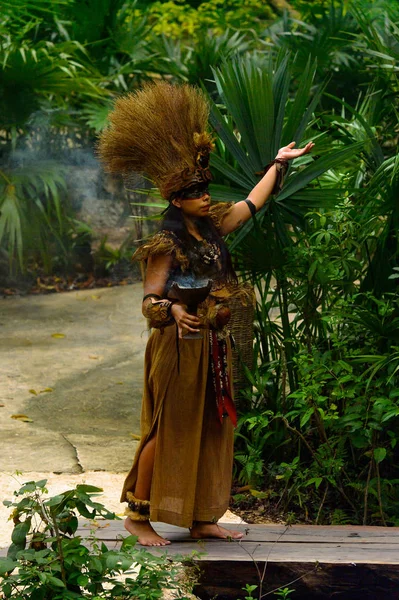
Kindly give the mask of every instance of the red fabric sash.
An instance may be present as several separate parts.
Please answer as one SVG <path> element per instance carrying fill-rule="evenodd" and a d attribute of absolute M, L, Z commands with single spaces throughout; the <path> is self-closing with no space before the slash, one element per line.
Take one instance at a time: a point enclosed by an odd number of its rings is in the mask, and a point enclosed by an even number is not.
<path fill-rule="evenodd" d="M 225 339 L 218 340 L 216 331 L 210 329 L 210 366 L 212 374 L 212 378 L 216 397 L 216 403 L 220 422 L 222 423 L 224 417 L 229 416 L 235 428 L 237 424 L 237 412 L 232 397 L 231 383 L 229 375 L 229 369 L 227 357 L 227 343 Z"/>

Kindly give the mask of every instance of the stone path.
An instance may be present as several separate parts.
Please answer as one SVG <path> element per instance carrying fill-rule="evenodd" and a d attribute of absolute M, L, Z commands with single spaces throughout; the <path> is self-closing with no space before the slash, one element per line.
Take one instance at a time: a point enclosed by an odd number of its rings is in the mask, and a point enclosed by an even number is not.
<path fill-rule="evenodd" d="M 53 495 L 83 482 L 104 488 L 105 494 L 100 500 L 110 509 L 121 512 L 119 494 L 124 477 L 130 467 L 137 443 L 143 372 L 143 355 L 147 337 L 145 321 L 141 314 L 142 284 L 42 296 L 0 298 L 0 418 L 0 546 L 8 545 L 12 524 L 6 522 L 10 511 L 2 506 L 2 499 L 12 499 L 12 493 L 26 480 L 49 479 L 49 493 Z M 25 415 L 32 421 L 14 420 L 13 416 Z"/>
<path fill-rule="evenodd" d="M 141 283 L 130 286 L 107 288 L 44 296 L 0 299 L 0 403 L 5 405 L 0 408 L 0 471 L 44 471 L 77 473 L 92 470 L 127 471 L 137 442 L 133 438 L 139 433 L 139 412 L 142 385 L 143 357 L 147 334 L 140 308 L 142 293 Z M 32 422 L 12 418 L 13 415 L 26 415 Z"/>

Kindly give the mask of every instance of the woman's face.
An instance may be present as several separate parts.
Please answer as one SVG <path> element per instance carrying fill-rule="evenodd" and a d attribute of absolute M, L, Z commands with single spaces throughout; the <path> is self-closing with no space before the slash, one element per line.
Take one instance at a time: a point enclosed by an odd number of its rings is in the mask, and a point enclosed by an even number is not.
<path fill-rule="evenodd" d="M 188 217 L 194 218 L 203 217 L 207 215 L 209 211 L 210 203 L 210 196 L 209 192 L 203 192 L 196 198 L 191 198 L 181 199 L 177 198 L 172 201 L 173 204 L 182 210 L 183 214 Z"/>

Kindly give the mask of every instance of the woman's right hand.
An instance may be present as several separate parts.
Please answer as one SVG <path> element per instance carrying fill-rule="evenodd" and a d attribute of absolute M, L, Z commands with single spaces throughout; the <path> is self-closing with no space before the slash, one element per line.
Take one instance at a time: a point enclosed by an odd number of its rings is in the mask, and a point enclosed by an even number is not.
<path fill-rule="evenodd" d="M 179 338 L 184 338 L 184 335 L 188 333 L 195 333 L 199 332 L 200 320 L 199 318 L 195 316 L 188 313 L 182 305 L 178 303 L 174 303 L 171 308 L 171 313 L 177 323 L 178 329 Z"/>

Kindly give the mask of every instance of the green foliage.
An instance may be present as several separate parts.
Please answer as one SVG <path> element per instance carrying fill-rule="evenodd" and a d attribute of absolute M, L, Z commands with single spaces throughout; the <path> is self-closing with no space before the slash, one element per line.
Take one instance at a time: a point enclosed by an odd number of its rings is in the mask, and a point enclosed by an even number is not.
<path fill-rule="evenodd" d="M 258 180 L 259 173 L 276 156 L 278 149 L 294 139 L 298 144 L 312 138 L 313 114 L 321 98 L 322 87 L 313 88 L 316 65 L 309 61 L 302 75 L 299 86 L 295 93 L 289 93 L 294 61 L 287 52 L 280 52 L 276 60 L 257 59 L 256 55 L 230 61 L 215 71 L 215 82 L 228 114 L 223 114 L 214 102 L 211 107 L 211 122 L 221 139 L 219 156 L 213 156 L 212 163 L 225 187 L 219 189 L 220 199 L 227 199 L 231 193 L 237 196 L 245 197 Z M 251 220 L 238 230 L 230 244 L 240 271 L 253 280 L 262 294 L 263 278 L 274 274 L 278 283 L 278 294 L 281 305 L 288 306 L 286 290 L 288 286 L 287 275 L 283 269 L 285 256 L 295 244 L 295 237 L 288 226 L 304 230 L 304 215 L 320 206 L 327 208 L 333 205 L 342 191 L 340 184 L 322 186 L 315 181 L 325 173 L 349 161 L 361 148 L 362 142 L 347 145 L 338 140 L 334 148 L 324 153 L 321 147 L 318 161 L 306 156 L 289 169 L 284 189 Z M 293 347 L 287 310 L 282 310 L 281 332 L 274 331 L 284 341 L 286 360 L 292 365 Z M 258 327 L 268 326 L 268 310 L 264 310 Z M 295 387 L 295 372 L 290 368 L 288 375 L 291 388 Z"/>
<path fill-rule="evenodd" d="M 155 600 L 162 597 L 164 589 L 173 591 L 182 599 L 187 597 L 178 582 L 178 576 L 181 571 L 181 561 L 179 557 L 172 562 L 164 556 L 156 556 L 135 547 L 137 536 L 126 536 L 117 549 L 112 549 L 96 538 L 96 531 L 99 525 L 94 519 L 101 517 L 108 519 L 116 519 L 115 513 L 110 513 L 95 497 L 103 490 L 89 485 L 82 485 L 47 499 L 46 480 L 26 482 L 15 495 L 14 501 L 5 501 L 6 506 L 13 508 L 12 517 L 15 523 L 7 558 L 0 558 L 0 588 L 3 598 L 14 598 L 20 600 L 55 600 L 81 598 L 96 600 L 108 598 L 148 598 Z M 91 525 L 85 537 L 80 536 L 78 515 L 91 520 Z"/>
<path fill-rule="evenodd" d="M 256 0 L 208 0 L 203 2 L 196 8 L 192 7 L 189 2 L 182 0 L 170 0 L 166 2 L 152 2 L 148 9 L 149 22 L 153 24 L 153 32 L 158 35 L 165 35 L 174 39 L 187 38 L 198 35 L 203 31 L 215 35 L 223 34 L 227 29 L 240 30 L 257 30 L 269 20 L 275 16 L 276 12 L 269 2 Z"/>
<path fill-rule="evenodd" d="M 268 20 L 276 16 L 276 10 L 271 2 L 255 0 L 209 0 L 204 2 L 199 6 L 198 13 L 200 20 L 204 26 L 215 30 L 219 33 L 229 28 L 242 30 L 251 29 L 256 30 Z"/>
<path fill-rule="evenodd" d="M 188 46 L 163 35 L 152 44 L 152 48 L 160 55 L 158 62 L 160 70 L 175 77 L 179 80 L 193 84 L 197 84 L 200 80 L 209 89 L 213 88 L 210 84 L 213 77 L 212 68 L 219 66 L 224 60 L 228 60 L 235 56 L 241 55 L 249 49 L 250 45 L 246 36 L 238 31 L 234 33 L 228 30 L 219 35 L 209 36 L 206 30 L 202 30 L 198 35 L 196 43 Z"/>
<path fill-rule="evenodd" d="M 71 208 L 66 200 L 66 170 L 54 161 L 39 161 L 31 159 L 26 161 L 23 167 L 10 168 L 0 173 L 0 243 L 7 253 L 10 272 L 27 271 L 34 271 L 38 264 L 45 274 L 73 271 L 76 265 L 81 260 L 81 251 L 85 245 L 90 249 L 92 231 L 90 227 L 75 219 Z"/>
<path fill-rule="evenodd" d="M 84 50 L 77 41 L 68 41 L 57 44 L 47 41 L 32 43 L 29 39 L 25 39 L 21 36 L 14 38 L 4 35 L 0 45 L 1 66 L 0 73 L 1 126 L 17 135 L 17 128 L 25 127 L 32 114 L 39 109 L 43 101 L 50 98 L 57 104 L 64 105 L 66 97 L 78 94 L 83 98 L 101 96 L 105 94 L 97 84 L 96 73 L 87 63 L 84 59 Z"/>
<path fill-rule="evenodd" d="M 315 270 L 311 278 L 305 276 L 313 258 L 306 255 L 318 248 L 317 236 L 306 236 L 303 266 L 298 246 L 288 251 L 292 258 L 284 267 L 293 285 L 287 288 L 287 306 L 291 306 L 290 333 L 293 345 L 293 365 L 287 362 L 282 339 L 261 329 L 256 330 L 256 368 L 253 374 L 247 374 L 252 386 L 242 396 L 247 408 L 240 417 L 237 435 L 236 454 L 239 480 L 261 490 L 266 490 L 271 505 L 286 511 L 298 511 L 304 518 L 319 522 L 335 523 L 339 522 L 397 524 L 399 497 L 396 490 L 397 477 L 395 463 L 398 444 L 397 428 L 399 413 L 398 375 L 399 365 L 397 340 L 399 304 L 396 294 L 385 294 L 378 299 L 372 295 L 355 293 L 354 281 L 359 273 L 354 248 L 345 248 L 353 231 L 351 222 L 344 228 L 342 215 L 336 222 L 341 231 L 340 244 L 333 242 L 336 266 L 326 247 L 319 276 Z M 271 362 L 260 362 L 261 350 L 264 343 L 278 358 Z M 287 385 L 289 368 L 295 371 L 295 388 L 290 391 Z M 276 316 L 277 328 L 282 317 Z M 337 252 L 340 245 L 346 252 Z M 334 231 L 330 229 L 332 241 Z"/>
<path fill-rule="evenodd" d="M 187 38 L 186 46 L 158 34 L 153 28 L 156 4 L 140 6 L 138 2 L 128 3 L 118 0 L 105 0 L 101 2 L 80 2 L 69 0 L 51 3 L 44 1 L 36 3 L 17 3 L 13 12 L 6 1 L 0 23 L 0 136 L 2 171 L 0 187 L 0 244 L 5 253 L 11 274 L 39 269 L 51 274 L 61 267 L 67 270 L 75 264 L 75 240 L 81 236 L 75 225 L 67 198 L 65 160 L 74 150 L 93 146 L 95 134 L 106 126 L 108 113 L 116 94 L 130 90 L 157 72 L 193 83 L 212 78 L 211 66 L 220 64 L 222 58 L 247 51 L 248 42 L 240 32 L 221 31 L 220 35 L 212 36 L 202 27 L 198 34 L 199 46 Z M 36 155 L 43 158 L 33 163 L 31 157 Z"/>
<path fill-rule="evenodd" d="M 295 592 L 295 589 L 286 587 L 277 591 L 274 595 L 279 598 L 285 599 L 289 598 L 291 594 Z"/>
<path fill-rule="evenodd" d="M 134 251 L 131 239 L 131 235 L 130 234 L 118 248 L 112 248 L 107 242 L 107 238 L 106 236 L 102 239 L 98 248 L 93 257 L 98 268 L 104 271 L 104 274 L 113 274 L 116 269 L 120 270 L 124 268 L 127 276 L 131 262 L 131 257 Z"/>
<path fill-rule="evenodd" d="M 245 600 L 250 600 L 254 598 L 253 593 L 257 588 L 259 586 L 246 584 L 247 585 L 243 588 L 242 588 L 246 593 Z"/>

